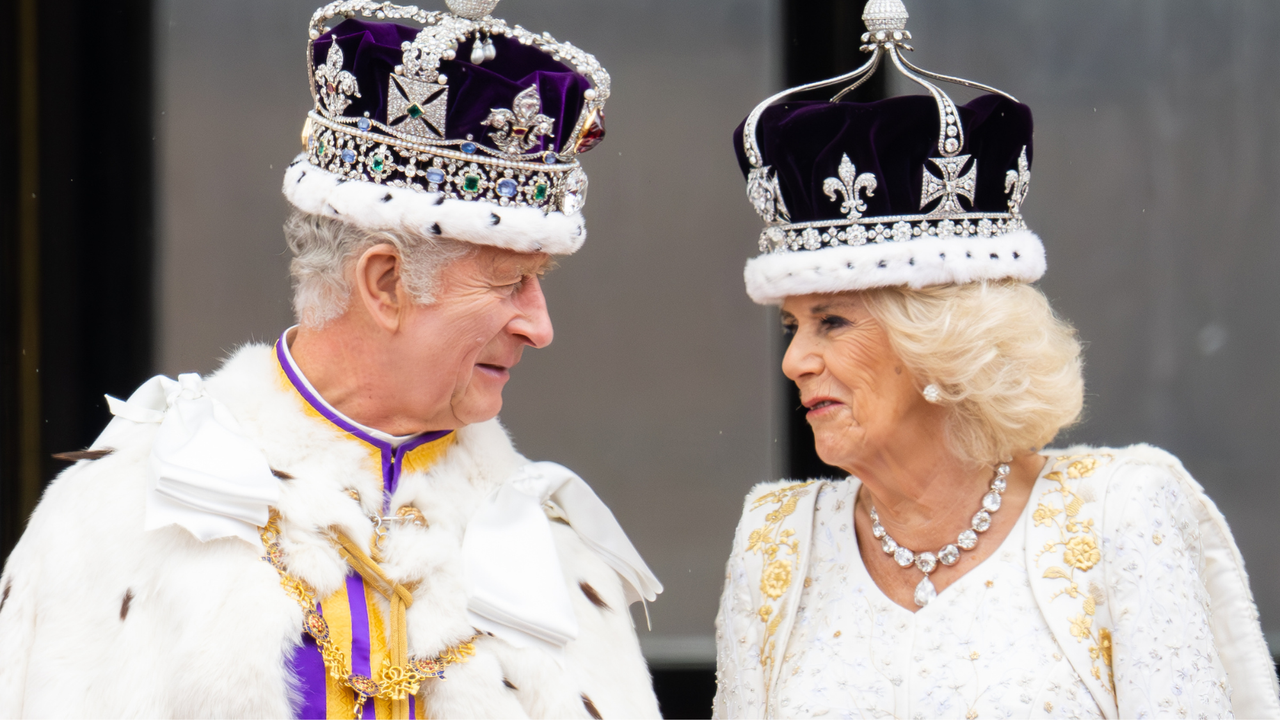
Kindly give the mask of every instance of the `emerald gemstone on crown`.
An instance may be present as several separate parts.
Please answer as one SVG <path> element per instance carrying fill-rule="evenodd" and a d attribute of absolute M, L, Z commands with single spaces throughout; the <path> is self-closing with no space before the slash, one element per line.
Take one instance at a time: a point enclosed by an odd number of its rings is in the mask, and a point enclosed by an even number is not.
<path fill-rule="evenodd" d="M 548 187 L 546 183 L 537 183 L 534 188 L 534 201 L 544 201 L 547 195 Z"/>
<path fill-rule="evenodd" d="M 425 114 L 424 110 L 416 103 L 409 106 L 406 112 L 411 118 L 416 120 Z"/>
<path fill-rule="evenodd" d="M 463 186 L 464 191 L 471 193 L 479 192 L 480 186 L 480 177 L 477 175 L 469 174 L 465 176 Z"/>

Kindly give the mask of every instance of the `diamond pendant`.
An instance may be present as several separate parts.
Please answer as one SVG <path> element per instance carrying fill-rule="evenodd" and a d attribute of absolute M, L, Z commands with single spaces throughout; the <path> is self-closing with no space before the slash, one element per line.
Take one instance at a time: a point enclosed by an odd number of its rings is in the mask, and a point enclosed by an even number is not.
<path fill-rule="evenodd" d="M 914 595 L 914 600 L 917 605 L 921 607 L 925 607 L 936 597 L 937 593 L 935 588 L 927 574 L 918 585 L 915 590 Z"/>

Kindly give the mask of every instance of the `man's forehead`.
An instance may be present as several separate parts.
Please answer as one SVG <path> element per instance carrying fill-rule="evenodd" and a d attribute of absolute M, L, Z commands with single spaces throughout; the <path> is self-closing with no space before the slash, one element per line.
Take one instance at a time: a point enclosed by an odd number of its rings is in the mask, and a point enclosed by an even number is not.
<path fill-rule="evenodd" d="M 521 275 L 538 274 L 551 267 L 552 261 L 552 256 L 546 253 L 524 253 L 498 248 L 484 248 L 481 252 L 480 266 L 496 274 L 517 274 Z"/>

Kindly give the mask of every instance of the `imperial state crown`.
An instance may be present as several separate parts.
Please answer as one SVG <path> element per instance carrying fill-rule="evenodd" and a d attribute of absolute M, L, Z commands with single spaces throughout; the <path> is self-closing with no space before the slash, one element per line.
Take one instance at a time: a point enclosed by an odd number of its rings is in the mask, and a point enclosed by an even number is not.
<path fill-rule="evenodd" d="M 780 92 L 759 104 L 735 132 L 735 146 L 752 205 L 767 223 L 759 242 L 761 254 L 746 264 L 745 278 L 749 295 L 760 304 L 778 303 L 787 296 L 905 285 L 911 287 L 1010 278 L 1031 282 L 1042 276 L 1045 266 L 1042 241 L 1028 229 L 1020 211 L 1030 183 L 1033 123 L 1030 109 L 1010 95 L 986 85 L 922 70 L 903 57 L 912 35 L 905 29 L 908 13 L 900 0 L 873 0 L 866 5 L 861 49 L 872 56 L 864 65 L 847 74 Z M 884 58 L 929 93 L 860 104 L 841 100 L 870 77 Z M 933 81 L 957 83 L 985 93 L 960 107 Z M 791 94 L 842 84 L 847 85 L 828 101 L 785 101 Z"/>
<path fill-rule="evenodd" d="M 572 253 L 582 245 L 586 235 L 581 211 L 586 199 L 587 177 L 577 157 L 598 144 L 604 135 L 604 102 L 609 97 L 610 77 L 593 56 L 546 34 L 538 35 L 490 16 L 498 0 L 448 0 L 449 12 L 363 0 L 339 0 L 317 10 L 310 23 L 307 59 L 314 106 L 307 116 L 302 135 L 304 149 L 285 173 L 284 194 L 296 208 L 373 229 L 409 228 L 419 232 L 527 252 Z"/>

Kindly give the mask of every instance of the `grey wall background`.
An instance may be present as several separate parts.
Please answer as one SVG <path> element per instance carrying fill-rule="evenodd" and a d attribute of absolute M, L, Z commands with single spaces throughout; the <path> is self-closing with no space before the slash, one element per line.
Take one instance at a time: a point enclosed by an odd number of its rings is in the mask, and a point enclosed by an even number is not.
<path fill-rule="evenodd" d="M 1221 506 L 1244 553 L 1266 629 L 1280 632 L 1280 583 L 1271 534 L 1280 500 L 1272 449 L 1280 422 L 1280 330 L 1278 164 L 1280 157 L 1280 5 L 1270 0 L 910 0 L 917 65 L 997 85 L 1031 105 L 1038 118 L 1032 189 L 1025 213 L 1047 244 L 1050 270 L 1041 285 L 1087 341 L 1087 421 L 1064 439 L 1116 445 L 1148 441 L 1178 454 Z M 668 589 L 651 609 L 654 632 L 643 636 L 647 653 L 658 662 L 711 660 L 712 625 L 724 559 L 745 490 L 778 472 L 775 319 L 748 301 L 741 287 L 741 263 L 753 252 L 759 227 L 732 157 L 728 133 L 781 76 L 776 0 L 507 0 L 498 14 L 537 31 L 547 30 L 596 54 L 615 77 L 606 142 L 583 159 L 591 177 L 588 244 L 546 283 L 558 335 L 550 349 L 529 353 L 510 383 L 503 418 L 526 455 L 567 463 L 589 480 L 614 511 Z M 283 167 L 298 150 L 300 125 L 310 102 L 304 72 L 305 24 L 318 0 L 158 0 L 159 232 L 157 354 L 162 372 L 211 371 L 232 348 L 249 340 L 270 340 L 289 324 L 287 262 L 279 229 L 287 209 L 279 191 Z"/>
<path fill-rule="evenodd" d="M 618 517 L 667 589 L 651 611 L 654 632 L 643 634 L 646 652 L 659 663 L 713 659 L 712 627 L 723 569 L 743 495 L 753 483 L 775 476 L 772 339 L 777 322 L 744 295 L 740 270 L 760 231 L 731 153 L 730 131 L 771 88 L 780 65 L 775 50 L 774 0 L 652 0 L 602 3 L 579 0 L 507 0 L 497 15 L 538 32 L 547 31 L 596 55 L 613 76 L 605 142 L 583 158 L 590 177 L 587 245 L 552 274 L 545 286 L 556 331 L 554 344 L 526 355 L 508 387 L 502 418 L 526 456 L 565 463 L 589 481 Z M 288 210 L 280 191 L 283 168 L 300 149 L 299 131 L 311 103 L 305 72 L 306 25 L 319 0 L 160 0 L 158 7 L 160 158 L 159 358 L 162 372 L 211 371 L 232 348 L 251 339 L 270 341 L 291 323 L 287 257 L 279 228 Z"/>

